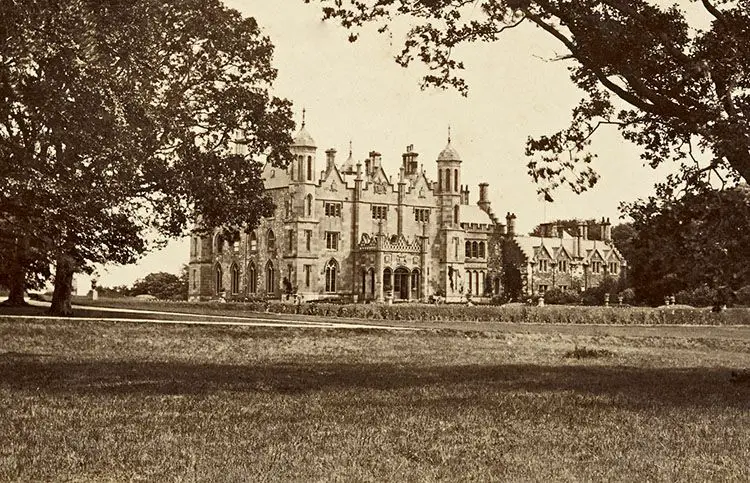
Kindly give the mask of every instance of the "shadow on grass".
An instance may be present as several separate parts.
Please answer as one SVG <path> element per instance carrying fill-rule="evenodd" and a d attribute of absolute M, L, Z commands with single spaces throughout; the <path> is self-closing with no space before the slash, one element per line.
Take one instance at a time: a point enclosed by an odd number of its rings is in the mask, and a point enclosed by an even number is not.
<path fill-rule="evenodd" d="M 52 394 L 109 395 L 188 395 L 209 394 L 221 391 L 240 392 L 260 391 L 281 394 L 301 394 L 318 391 L 373 390 L 389 391 L 430 386 L 439 387 L 447 394 L 467 389 L 478 394 L 524 392 L 539 393 L 571 392 L 576 394 L 624 397 L 630 404 L 702 407 L 750 407 L 750 383 L 731 383 L 731 370 L 719 368 L 695 368 L 681 369 L 563 365 L 549 366 L 521 364 L 447 366 L 376 364 L 311 363 L 256 365 L 228 365 L 150 362 L 68 362 L 46 361 L 38 356 L 7 353 L 0 355 L 0 385 L 10 389 L 40 391 Z"/>

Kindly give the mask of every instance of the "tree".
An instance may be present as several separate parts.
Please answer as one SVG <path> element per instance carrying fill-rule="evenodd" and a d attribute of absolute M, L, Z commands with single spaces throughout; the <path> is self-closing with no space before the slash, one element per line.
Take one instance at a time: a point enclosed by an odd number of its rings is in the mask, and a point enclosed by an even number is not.
<path fill-rule="evenodd" d="M 716 290 L 726 287 L 735 290 L 750 284 L 750 259 L 747 255 L 750 242 L 750 189 L 746 185 L 722 191 L 691 193 L 679 198 L 666 199 L 662 193 L 648 199 L 626 205 L 624 209 L 633 220 L 632 227 L 636 234 L 632 241 L 632 252 L 628 260 L 630 265 L 630 278 L 639 299 L 655 304 L 661 303 L 666 295 L 671 295 L 683 290 L 693 290 L 704 285 Z"/>
<path fill-rule="evenodd" d="M 678 5 L 665 6 L 649 0 L 466 0 L 449 1 L 417 0 L 322 0 L 324 18 L 334 18 L 353 31 L 349 40 L 357 40 L 357 30 L 367 23 L 377 23 L 383 33 L 394 16 L 409 15 L 413 24 L 397 62 L 405 66 L 417 58 L 429 68 L 423 84 L 457 88 L 466 95 L 467 85 L 459 76 L 464 64 L 453 56 L 462 43 L 499 41 L 503 31 L 530 23 L 558 40 L 567 52 L 558 59 L 569 67 L 572 81 L 585 92 L 585 97 L 573 111 L 571 126 L 552 135 L 528 140 L 529 171 L 543 192 L 566 184 L 578 193 L 593 185 L 598 177 L 590 165 L 594 156 L 589 150 L 592 135 L 603 125 L 617 125 L 623 137 L 643 147 L 643 159 L 654 166 L 671 159 L 680 163 L 680 170 L 669 182 L 698 185 L 710 182 L 712 173 L 724 180 L 727 175 L 750 181 L 750 60 L 750 0 L 692 1 L 695 12 L 688 13 Z"/>
<path fill-rule="evenodd" d="M 633 243 L 637 233 L 633 227 L 632 223 L 628 222 L 612 226 L 612 240 L 618 251 L 622 254 L 626 261 L 631 260 L 634 252 Z"/>
<path fill-rule="evenodd" d="M 16 227 L 26 240 L 32 240 L 56 266 L 52 313 L 69 313 L 73 272 L 89 269 L 93 262 L 130 263 L 148 249 L 150 232 L 166 237 L 182 235 L 193 221 L 205 229 L 225 224 L 238 229 L 252 227 L 274 207 L 262 188 L 261 164 L 253 159 L 264 153 L 272 164 L 282 167 L 289 160 L 292 127 L 290 103 L 267 93 L 276 73 L 271 66 L 273 47 L 252 18 L 245 19 L 218 0 L 189 0 L 177 3 L 160 0 L 137 0 L 133 2 L 77 0 L 0 0 L 0 176 L 0 232 L 6 224 Z M 244 147 L 240 151 L 233 142 L 239 136 Z"/>
<path fill-rule="evenodd" d="M 182 278 L 176 275 L 164 272 L 158 272 L 149 274 L 134 283 L 131 294 L 135 296 L 145 294 L 151 295 L 163 300 L 183 300 L 184 284 Z"/>
<path fill-rule="evenodd" d="M 6 224 L 0 231 L 0 286 L 8 289 L 8 299 L 1 304 L 8 306 L 19 306 L 26 305 L 24 298 L 27 288 L 37 289 L 43 286 L 44 282 L 50 275 L 50 266 L 49 261 L 45 254 L 37 250 L 35 245 L 31 243 L 29 239 L 13 227 Z"/>

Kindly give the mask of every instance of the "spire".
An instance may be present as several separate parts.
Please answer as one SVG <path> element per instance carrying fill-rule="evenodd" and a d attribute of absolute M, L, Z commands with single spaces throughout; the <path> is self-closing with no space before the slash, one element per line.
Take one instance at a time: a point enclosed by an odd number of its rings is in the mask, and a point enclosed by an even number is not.
<path fill-rule="evenodd" d="M 302 122 L 301 127 L 304 128 L 305 126 L 305 120 L 306 110 L 303 106 L 302 115 Z"/>
<path fill-rule="evenodd" d="M 449 123 L 448 128 L 448 144 L 452 143 L 451 142 L 451 127 Z M 303 124 L 304 126 L 304 122 L 303 120 Z"/>
<path fill-rule="evenodd" d="M 352 155 L 352 141 L 350 138 L 349 145 L 349 156 L 351 159 Z"/>

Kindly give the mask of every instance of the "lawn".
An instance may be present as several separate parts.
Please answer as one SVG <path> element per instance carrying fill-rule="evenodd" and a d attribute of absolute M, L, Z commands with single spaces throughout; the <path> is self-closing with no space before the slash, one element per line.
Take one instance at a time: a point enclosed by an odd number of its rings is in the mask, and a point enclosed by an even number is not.
<path fill-rule="evenodd" d="M 278 329 L 72 321 L 32 321 L 4 318 L 0 322 L 0 480 L 240 480 L 360 480 L 371 481 L 438 480 L 750 480 L 750 384 L 745 371 L 750 365 L 750 340 L 746 337 L 632 336 L 604 330 L 592 335 L 523 331 L 472 332 L 442 331 L 410 333 L 340 330 Z M 596 356 L 582 359 L 564 357 L 568 353 Z"/>

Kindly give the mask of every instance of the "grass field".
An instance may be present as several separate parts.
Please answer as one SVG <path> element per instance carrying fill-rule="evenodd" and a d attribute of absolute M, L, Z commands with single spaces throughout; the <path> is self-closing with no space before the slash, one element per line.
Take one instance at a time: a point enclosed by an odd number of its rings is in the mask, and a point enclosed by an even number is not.
<path fill-rule="evenodd" d="M 96 322 L 31 322 L 6 318 L 0 321 L 0 480 L 132 480 L 166 481 L 363 480 L 367 481 L 442 480 L 750 480 L 750 385 L 744 372 L 750 365 L 750 341 L 747 337 L 625 336 L 614 331 L 588 335 L 532 331 L 396 333 L 392 332 L 183 326 Z M 565 357 L 569 353 L 594 357 L 580 359 Z"/>

